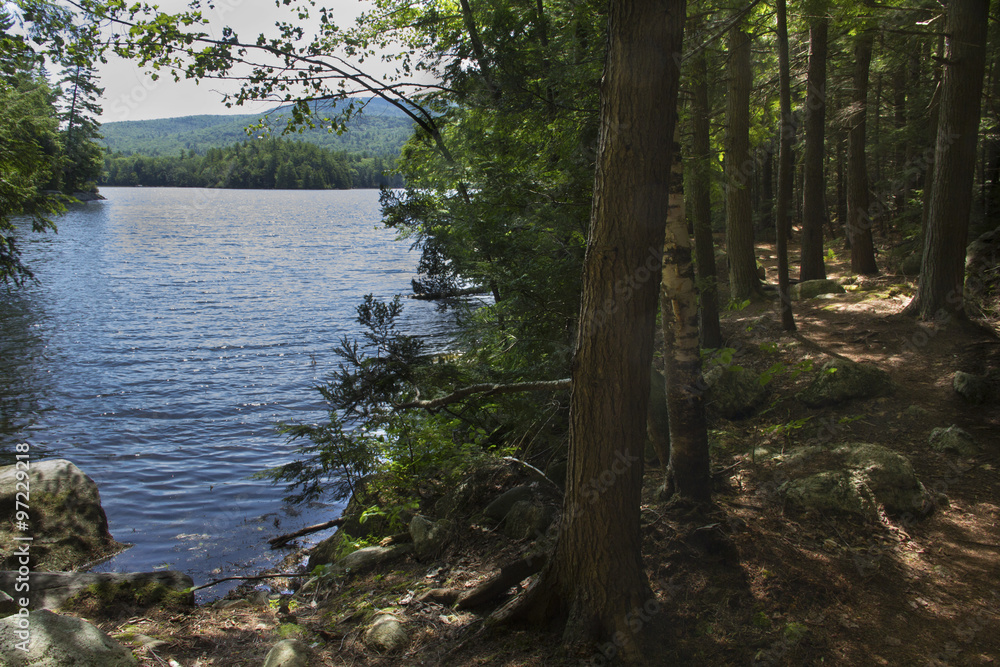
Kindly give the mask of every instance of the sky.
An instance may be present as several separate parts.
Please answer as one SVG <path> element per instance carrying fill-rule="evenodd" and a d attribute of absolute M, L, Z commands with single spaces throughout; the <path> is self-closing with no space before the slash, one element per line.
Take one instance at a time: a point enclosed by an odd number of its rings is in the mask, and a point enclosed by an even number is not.
<path fill-rule="evenodd" d="M 255 103 L 229 109 L 222 103 L 223 92 L 236 92 L 240 86 L 234 82 L 205 80 L 198 84 L 191 80 L 174 81 L 171 75 L 164 73 L 155 81 L 134 62 L 109 55 L 108 64 L 100 66 L 101 84 L 104 88 L 102 123 L 207 114 L 245 114 L 262 112 L 274 107 L 275 103 Z M 214 9 L 204 8 L 203 13 L 210 23 L 206 31 L 215 36 L 221 36 L 223 26 L 230 25 L 244 41 L 251 41 L 260 33 L 277 34 L 273 27 L 276 20 L 291 20 L 295 17 L 289 7 L 276 7 L 274 0 L 214 0 Z M 364 10 L 370 8 L 370 3 L 357 0 L 327 0 L 319 3 L 333 10 L 337 24 L 344 27 L 354 24 L 354 19 Z M 161 10 L 169 12 L 179 12 L 186 8 L 187 0 L 158 0 Z"/>

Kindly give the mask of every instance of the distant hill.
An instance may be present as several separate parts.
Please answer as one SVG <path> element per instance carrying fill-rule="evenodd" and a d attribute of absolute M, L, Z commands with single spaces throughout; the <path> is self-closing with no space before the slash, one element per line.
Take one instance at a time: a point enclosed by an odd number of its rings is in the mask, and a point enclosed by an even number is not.
<path fill-rule="evenodd" d="M 222 148 L 249 139 L 243 128 L 259 123 L 262 117 L 270 117 L 274 135 L 279 137 L 289 110 L 286 105 L 266 113 L 231 115 L 202 115 L 139 121 L 125 121 L 106 123 L 101 128 L 106 146 L 111 153 L 140 154 L 154 156 L 177 155 L 183 150 L 202 154 L 210 148 Z M 402 146 L 412 133 L 412 122 L 402 111 L 382 100 L 376 98 L 370 100 L 362 113 L 349 121 L 347 133 L 339 135 L 318 128 L 284 136 L 285 138 L 301 140 L 334 150 L 377 156 L 397 156 Z"/>

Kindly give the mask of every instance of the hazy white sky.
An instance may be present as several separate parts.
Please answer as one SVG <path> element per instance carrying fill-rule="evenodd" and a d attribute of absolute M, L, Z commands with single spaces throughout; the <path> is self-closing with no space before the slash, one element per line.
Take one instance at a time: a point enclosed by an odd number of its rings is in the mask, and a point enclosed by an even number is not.
<path fill-rule="evenodd" d="M 155 81 L 133 62 L 115 57 L 109 59 L 109 63 L 100 67 L 101 84 L 105 89 L 101 122 L 150 119 L 203 114 L 256 113 L 274 107 L 273 103 L 260 103 L 227 109 L 222 102 L 222 92 L 239 90 L 237 83 L 205 80 L 198 84 L 190 80 L 173 81 L 172 76 L 164 73 Z M 243 41 L 252 41 L 260 33 L 275 34 L 274 23 L 279 20 L 294 21 L 296 17 L 288 6 L 277 7 L 274 0 L 214 0 L 215 9 L 203 8 L 203 13 L 210 22 L 209 32 L 221 37 L 222 29 L 226 24 L 234 28 Z M 333 10 L 338 25 L 345 27 L 353 24 L 357 15 L 371 6 L 368 2 L 356 0 L 327 0 L 319 3 Z M 158 0 L 163 11 L 176 12 L 186 8 L 187 0 Z"/>

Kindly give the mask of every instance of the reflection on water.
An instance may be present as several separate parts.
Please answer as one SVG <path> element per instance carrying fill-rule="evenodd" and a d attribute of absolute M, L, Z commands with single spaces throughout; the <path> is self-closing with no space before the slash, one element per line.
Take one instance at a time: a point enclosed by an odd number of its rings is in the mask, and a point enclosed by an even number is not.
<path fill-rule="evenodd" d="M 366 292 L 384 298 L 407 292 L 418 259 L 405 242 L 393 242 L 393 232 L 376 228 L 379 218 L 377 191 L 317 192 L 107 188 L 107 201 L 78 206 L 60 220 L 58 235 L 24 235 L 25 259 L 41 282 L 21 291 L 0 292 L 0 457 L 12 452 L 14 443 L 29 441 L 36 457 L 68 457 L 98 482 L 115 538 L 137 545 L 100 568 L 107 570 L 146 570 L 165 566 L 190 572 L 197 582 L 267 565 L 276 556 L 266 550 L 266 539 L 326 519 L 340 508 L 336 505 L 284 506 L 281 490 L 247 476 L 288 460 L 291 447 L 273 431 L 276 420 L 311 421 L 323 417 L 323 403 L 313 388 L 337 367 L 332 348 L 341 336 L 356 334 L 355 307 Z M 407 301 L 402 326 L 408 332 L 428 337 L 432 346 L 446 341 L 451 322 L 430 303 Z"/>

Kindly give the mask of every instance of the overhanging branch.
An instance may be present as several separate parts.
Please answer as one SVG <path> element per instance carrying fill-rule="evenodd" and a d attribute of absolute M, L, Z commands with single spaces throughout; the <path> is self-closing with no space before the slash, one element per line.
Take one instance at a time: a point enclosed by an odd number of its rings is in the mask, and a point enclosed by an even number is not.
<path fill-rule="evenodd" d="M 571 380 L 568 378 L 559 380 L 527 382 L 507 384 L 480 384 L 467 386 L 447 395 L 435 399 L 425 400 L 418 399 L 393 406 L 396 410 L 420 408 L 433 412 L 453 403 L 459 402 L 472 395 L 481 394 L 488 396 L 504 393 L 513 393 L 535 391 L 554 391 L 571 388 Z"/>

